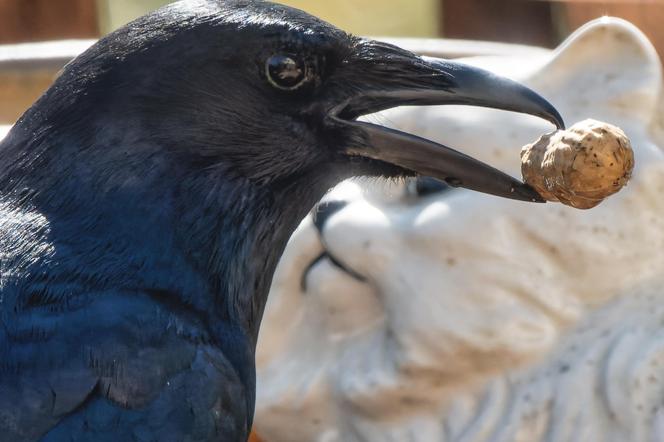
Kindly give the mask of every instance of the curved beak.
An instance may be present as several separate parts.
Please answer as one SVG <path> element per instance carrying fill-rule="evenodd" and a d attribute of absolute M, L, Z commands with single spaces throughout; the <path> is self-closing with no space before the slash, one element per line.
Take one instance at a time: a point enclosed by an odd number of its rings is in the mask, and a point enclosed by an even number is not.
<path fill-rule="evenodd" d="M 357 117 L 401 105 L 433 105 L 456 104 L 486 107 L 534 115 L 550 122 L 558 128 L 564 128 L 563 118 L 551 104 L 532 90 L 514 81 L 500 77 L 481 69 L 455 62 L 419 57 L 390 45 L 368 41 L 361 43 L 370 47 L 370 51 L 365 50 L 357 63 L 361 66 L 352 81 L 355 90 L 363 91 L 335 108 L 330 115 L 330 124 L 353 132 L 351 145 L 347 147 L 346 154 L 353 156 L 357 155 L 390 163 L 415 173 L 443 180 L 452 186 L 465 188 L 502 197 L 525 201 L 540 202 L 544 201 L 531 187 L 492 167 L 458 151 L 426 139 L 366 122 L 355 121 Z"/>

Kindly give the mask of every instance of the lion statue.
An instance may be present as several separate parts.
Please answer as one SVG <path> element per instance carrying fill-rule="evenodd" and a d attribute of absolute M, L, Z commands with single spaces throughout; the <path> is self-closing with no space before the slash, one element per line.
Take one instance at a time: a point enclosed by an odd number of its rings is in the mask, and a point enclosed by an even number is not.
<path fill-rule="evenodd" d="M 256 428 L 267 442 L 452 441 L 664 441 L 664 279 L 664 136 L 661 62 L 651 44 L 637 28 L 619 19 L 604 18 L 582 27 L 555 51 L 533 52 L 532 56 L 468 58 L 464 61 L 525 82 L 552 102 L 570 124 L 589 117 L 621 126 L 633 141 L 636 167 L 628 187 L 593 210 L 582 211 L 552 203 L 536 205 L 501 199 L 420 180 L 386 184 L 374 181 L 350 181 L 329 192 L 315 215 L 305 219 L 291 240 L 275 277 L 259 340 Z M 519 148 L 550 129 L 536 118 L 485 109 L 449 107 L 403 108 L 371 117 L 461 150 L 519 177 Z"/>

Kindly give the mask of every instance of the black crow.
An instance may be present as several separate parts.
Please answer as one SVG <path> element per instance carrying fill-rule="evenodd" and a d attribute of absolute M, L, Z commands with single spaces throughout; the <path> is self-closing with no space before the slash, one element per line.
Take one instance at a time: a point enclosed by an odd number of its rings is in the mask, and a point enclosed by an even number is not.
<path fill-rule="evenodd" d="M 292 231 L 325 191 L 343 179 L 359 175 L 397 177 L 421 174 L 445 180 L 450 184 L 521 200 L 540 200 L 532 189 L 492 168 L 448 148 L 408 134 L 357 121 L 358 116 L 401 105 L 470 104 L 528 113 L 564 125 L 553 107 L 529 89 L 469 66 L 420 58 L 397 47 L 355 37 L 298 10 L 257 0 L 184 0 L 150 14 L 105 37 L 65 68 L 54 84 L 18 121 L 0 147 L 0 441 L 245 441 L 252 424 L 255 392 L 254 349 L 273 271 Z"/>

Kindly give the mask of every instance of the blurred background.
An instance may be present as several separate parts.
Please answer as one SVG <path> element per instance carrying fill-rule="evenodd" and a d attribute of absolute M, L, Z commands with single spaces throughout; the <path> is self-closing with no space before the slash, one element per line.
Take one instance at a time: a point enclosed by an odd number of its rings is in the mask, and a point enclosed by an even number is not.
<path fill-rule="evenodd" d="M 631 21 L 644 31 L 662 54 L 664 41 L 664 0 L 383 0 L 283 0 L 282 2 L 308 11 L 358 35 L 401 37 L 462 39 L 524 44 L 553 48 L 584 22 L 604 15 L 618 16 Z M 142 14 L 166 4 L 170 0 L 0 0 L 0 125 L 12 124 L 22 113 L 51 83 L 55 74 L 69 59 L 82 51 L 95 39 L 119 27 Z M 13 45 L 23 43 L 44 41 L 59 42 L 48 45 Z M 423 42 L 414 42 L 415 47 L 423 48 Z M 72 39 L 83 40 L 78 42 L 66 41 Z"/>
<path fill-rule="evenodd" d="M 552 47 L 579 25 L 602 15 L 620 16 L 634 22 L 664 50 L 664 30 L 660 24 L 664 18 L 664 0 L 397 0 L 284 0 L 280 2 L 306 10 L 356 34 L 422 37 L 441 37 L 512 42 Z M 8 43 L 69 38 L 94 38 L 110 31 L 142 14 L 166 4 L 170 0 L 0 0 L 0 43 Z"/>

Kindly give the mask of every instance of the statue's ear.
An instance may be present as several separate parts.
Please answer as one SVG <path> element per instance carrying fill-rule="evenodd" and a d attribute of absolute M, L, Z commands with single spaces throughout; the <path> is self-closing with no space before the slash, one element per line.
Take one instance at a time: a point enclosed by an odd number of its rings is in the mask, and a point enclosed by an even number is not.
<path fill-rule="evenodd" d="M 605 17 L 586 24 L 570 36 L 555 52 L 549 61 L 528 75 L 525 82 L 552 101 L 570 124 L 581 119 L 590 118 L 625 124 L 626 120 L 646 125 L 651 122 L 658 106 L 661 86 L 661 62 L 654 47 L 640 30 L 625 20 L 609 17 Z M 566 99 L 557 99 L 556 94 L 564 94 Z"/>

